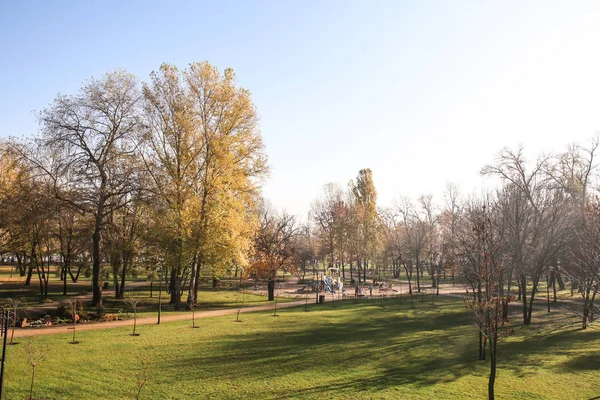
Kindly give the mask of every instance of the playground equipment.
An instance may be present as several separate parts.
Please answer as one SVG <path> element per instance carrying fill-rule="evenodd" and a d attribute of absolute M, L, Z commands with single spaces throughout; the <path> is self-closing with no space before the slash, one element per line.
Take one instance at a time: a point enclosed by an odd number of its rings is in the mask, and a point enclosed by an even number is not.
<path fill-rule="evenodd" d="M 313 292 L 317 291 L 322 292 L 328 292 L 334 295 L 336 294 L 336 291 L 343 291 L 343 283 L 340 276 L 336 276 L 335 280 L 329 270 L 327 275 L 321 277 L 315 276 L 312 282 L 308 283 L 303 287 L 295 292 L 300 293 L 304 293 L 308 288 Z M 329 269 L 332 270 L 332 268 Z"/>

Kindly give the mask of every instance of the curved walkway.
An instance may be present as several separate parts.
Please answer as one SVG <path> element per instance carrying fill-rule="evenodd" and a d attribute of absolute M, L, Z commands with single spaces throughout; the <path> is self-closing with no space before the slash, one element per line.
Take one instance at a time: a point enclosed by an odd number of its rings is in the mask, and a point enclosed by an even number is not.
<path fill-rule="evenodd" d="M 61 324 L 56 326 L 33 328 L 17 328 L 14 334 L 14 338 L 67 333 L 71 333 L 72 324 Z M 77 324 L 76 328 L 78 332 L 84 331 L 108 329 L 133 326 L 133 319 L 128 320 L 101 322 L 97 322 L 82 324 Z M 207 311 L 196 311 L 195 319 L 229 315 L 235 315 L 238 309 L 234 308 L 232 309 L 227 309 Z M 191 320 L 192 312 L 183 314 L 171 315 L 161 315 L 161 324 L 174 321 Z M 240 313 L 244 313 L 269 310 L 273 310 L 274 304 L 266 304 L 264 305 L 241 308 Z M 301 306 L 305 305 L 305 300 L 277 303 L 277 309 L 287 308 Z M 139 325 L 146 325 L 157 324 L 157 316 L 151 317 L 138 318 L 136 324 Z M 12 332 L 9 326 L 9 337 Z M 315 304 L 313 299 L 309 304 Z"/>
<path fill-rule="evenodd" d="M 57 334 L 70 333 L 72 328 L 72 324 L 62 324 L 49 327 L 29 328 L 17 328 L 14 334 L 14 338 Z M 101 322 L 94 322 L 83 324 L 77 324 L 77 331 L 99 330 L 133 326 L 133 319 L 128 320 Z M 226 309 L 207 311 L 196 311 L 195 316 L 197 319 L 229 315 L 234 315 L 238 312 L 236 308 Z M 191 311 L 186 313 L 173 315 L 161 315 L 161 323 L 176 321 L 190 320 L 192 316 Z M 273 310 L 274 305 L 272 303 L 258 306 L 245 307 L 241 309 L 240 313 L 244 313 L 271 310 Z M 302 306 L 306 305 L 306 299 L 301 300 L 278 303 L 276 308 L 280 309 Z M 440 295 L 454 295 L 458 297 L 456 292 L 464 290 L 464 287 L 440 287 Z M 138 318 L 136 324 L 139 325 L 148 325 L 157 324 L 157 316 L 150 317 Z M 338 296 L 328 296 L 326 298 L 327 302 L 340 300 Z M 309 297 L 308 304 L 314 304 L 315 300 L 314 297 Z M 404 293 L 408 292 L 408 285 L 401 283 L 404 288 Z M 9 336 L 11 331 L 9 326 Z M 310 294 L 314 296 L 314 292 Z"/>

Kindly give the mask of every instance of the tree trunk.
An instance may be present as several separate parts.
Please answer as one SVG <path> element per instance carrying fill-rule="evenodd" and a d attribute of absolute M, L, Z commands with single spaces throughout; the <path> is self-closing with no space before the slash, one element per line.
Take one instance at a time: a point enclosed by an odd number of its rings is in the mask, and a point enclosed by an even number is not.
<path fill-rule="evenodd" d="M 122 262 L 121 279 L 119 291 L 118 295 L 119 295 L 118 299 L 124 299 L 124 295 L 126 279 L 127 273 L 129 268 L 130 260 L 130 255 L 125 250 L 122 254 Z"/>
<path fill-rule="evenodd" d="M 32 244 L 31 253 L 29 261 L 29 265 L 27 273 L 27 277 L 24 286 L 29 286 L 31 285 L 31 281 L 36 257 L 37 257 L 36 252 L 37 245 L 35 241 L 33 241 Z"/>
<path fill-rule="evenodd" d="M 19 274 L 21 277 L 25 276 L 27 271 L 25 266 L 24 265 L 25 256 L 18 252 L 17 251 L 16 255 L 18 266 Z"/>
<path fill-rule="evenodd" d="M 560 273 L 557 273 L 556 275 L 556 279 L 559 285 L 559 290 L 561 291 L 565 290 L 565 285 Z"/>
<path fill-rule="evenodd" d="M 520 284 L 519 284 L 521 296 L 523 311 L 522 309 L 523 315 L 523 323 L 524 325 L 528 325 L 528 311 L 527 302 L 526 281 L 526 277 L 523 273 L 520 278 Z"/>
<path fill-rule="evenodd" d="M 93 295 L 92 300 L 92 305 L 96 307 L 102 307 L 102 293 L 100 277 L 101 270 L 100 267 L 100 248 L 101 218 L 99 214 L 96 217 L 95 229 L 92 235 L 93 252 L 92 256 L 93 260 L 92 273 L 92 291 Z"/>
<path fill-rule="evenodd" d="M 478 321 L 479 335 L 479 360 L 485 360 L 486 356 L 485 351 L 485 343 L 484 336 L 481 330 L 482 328 L 480 323 Z M 482 285 L 481 278 L 477 278 L 477 302 L 480 307 L 483 301 L 482 294 Z"/>
<path fill-rule="evenodd" d="M 180 304 L 180 291 L 178 288 L 179 284 L 178 279 L 178 273 L 176 268 L 172 268 L 171 272 L 169 285 L 170 299 L 170 304 L 175 304 L 176 309 L 179 310 Z"/>
<path fill-rule="evenodd" d="M 115 250 L 111 251 L 110 260 L 112 270 L 113 274 L 112 273 L 113 279 L 113 283 L 115 290 L 115 299 L 119 299 L 120 288 L 119 279 L 119 271 L 121 262 L 117 256 Z M 112 244 L 110 242 L 106 244 L 108 248 L 112 247 Z"/>
<path fill-rule="evenodd" d="M 199 284 L 201 269 L 202 264 L 200 255 L 196 259 L 196 264 L 194 280 L 194 285 L 193 289 L 194 299 L 197 299 L 198 297 Z M 243 272 L 240 272 L 240 278 L 242 278 L 242 276 Z"/>
<path fill-rule="evenodd" d="M 419 261 L 417 260 L 416 274 L 417 280 L 417 292 L 421 292 L 420 281 L 420 276 L 421 268 L 419 264 Z"/>
<path fill-rule="evenodd" d="M 77 283 L 82 267 L 80 266 L 78 267 L 77 272 L 74 276 L 73 273 L 70 266 L 69 265 L 68 272 L 69 274 L 73 283 Z"/>
<path fill-rule="evenodd" d="M 492 338 L 491 342 L 490 361 L 491 359 L 490 372 L 488 386 L 488 400 L 494 400 L 494 388 L 496 373 L 496 355 L 497 339 Z"/>
<path fill-rule="evenodd" d="M 65 265 L 63 265 L 61 272 L 61 273 L 63 277 L 63 296 L 66 296 L 67 294 L 67 266 Z"/>
<path fill-rule="evenodd" d="M 268 283 L 268 301 L 274 301 L 274 300 L 275 280 L 273 278 L 269 278 Z"/>
<path fill-rule="evenodd" d="M 556 303 L 557 301 L 557 291 L 556 287 L 557 275 L 553 268 L 551 275 L 552 273 L 552 279 L 553 297 L 553 302 Z"/>
<path fill-rule="evenodd" d="M 537 293 L 538 282 L 534 282 L 532 292 L 531 297 L 530 295 L 529 303 L 527 309 L 526 320 L 525 325 L 530 325 L 531 323 L 532 318 L 533 304 L 535 296 L 536 291 Z"/>

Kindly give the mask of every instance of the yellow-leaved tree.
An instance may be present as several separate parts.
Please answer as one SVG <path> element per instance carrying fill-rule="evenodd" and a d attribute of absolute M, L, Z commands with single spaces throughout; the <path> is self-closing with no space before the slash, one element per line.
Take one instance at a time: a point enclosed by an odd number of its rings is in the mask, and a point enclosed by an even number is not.
<path fill-rule="evenodd" d="M 268 170 L 255 109 L 248 91 L 238 86 L 232 69 L 226 69 L 223 73 L 207 62 L 193 63 L 182 72 L 170 64 L 163 64 L 158 72 L 151 74 L 151 83 L 144 86 L 146 119 L 148 128 L 144 138 L 144 159 L 153 183 L 154 201 L 152 205 L 153 235 L 170 271 L 171 302 L 179 307 L 184 281 L 188 282 L 189 297 L 197 298 L 200 270 L 207 269 L 215 276 L 232 263 L 243 266 L 247 261 L 247 255 L 257 223 L 254 210 L 261 183 Z"/>

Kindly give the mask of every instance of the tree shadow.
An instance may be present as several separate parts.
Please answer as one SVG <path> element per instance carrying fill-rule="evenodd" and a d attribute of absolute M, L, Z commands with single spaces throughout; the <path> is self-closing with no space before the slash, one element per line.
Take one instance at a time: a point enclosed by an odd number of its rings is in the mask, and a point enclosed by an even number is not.
<path fill-rule="evenodd" d="M 363 304 L 338 304 L 337 308 L 318 307 L 328 314 L 310 313 L 310 324 L 304 325 L 292 322 L 306 315 L 303 308 L 281 310 L 282 318 L 277 322 L 278 328 L 273 330 L 268 326 L 256 334 L 232 333 L 214 345 L 213 354 L 192 354 L 187 358 L 167 366 L 175 371 L 183 364 L 190 365 L 211 366 L 231 373 L 236 379 L 251 380 L 258 376 L 266 380 L 276 380 L 292 373 L 318 377 L 322 374 L 338 377 L 328 379 L 326 384 L 296 389 L 287 387 L 280 392 L 271 387 L 269 393 L 279 398 L 301 397 L 305 395 L 329 395 L 333 386 L 339 391 L 355 392 L 365 390 L 374 392 L 401 385 L 427 386 L 457 380 L 477 367 L 477 350 L 473 343 L 474 336 L 468 337 L 464 335 L 465 330 L 471 333 L 472 316 L 458 307 L 456 302 L 411 310 L 407 307 L 387 307 L 383 311 L 377 304 L 366 302 Z M 329 312 L 352 314 L 338 319 Z M 365 375 L 362 371 L 365 366 L 376 372 Z M 407 318 L 407 312 L 419 315 Z M 445 313 L 439 312 L 446 307 Z"/>

